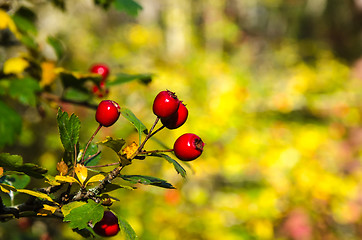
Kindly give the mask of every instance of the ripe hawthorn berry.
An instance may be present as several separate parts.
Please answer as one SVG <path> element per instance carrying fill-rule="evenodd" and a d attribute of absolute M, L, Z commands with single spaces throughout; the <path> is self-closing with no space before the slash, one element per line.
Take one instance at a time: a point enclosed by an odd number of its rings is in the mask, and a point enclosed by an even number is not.
<path fill-rule="evenodd" d="M 180 103 L 180 102 L 175 93 L 168 90 L 164 91 L 161 91 L 155 98 L 153 104 L 153 111 L 155 115 L 161 118 L 168 118 L 178 110 Z"/>
<path fill-rule="evenodd" d="M 177 158 L 183 161 L 189 161 L 193 160 L 197 158 L 202 154 L 203 150 L 204 144 L 200 137 L 195 134 L 189 133 L 187 133 L 182 135 L 175 141 L 173 150 Z"/>
<path fill-rule="evenodd" d="M 90 72 L 101 75 L 102 76 L 102 80 L 105 80 L 108 76 L 110 71 L 108 66 L 104 64 L 95 64 L 90 68 Z"/>
<path fill-rule="evenodd" d="M 186 122 L 188 115 L 188 110 L 185 105 L 181 102 L 177 111 L 169 117 L 167 118 L 161 118 L 161 121 L 164 126 L 169 129 L 175 129 L 180 127 Z"/>
<path fill-rule="evenodd" d="M 94 225 L 93 229 L 95 233 L 99 235 L 104 237 L 108 237 L 115 236 L 120 230 L 117 216 L 115 215 L 110 211 L 105 211 L 102 219 Z"/>
<path fill-rule="evenodd" d="M 95 117 L 97 122 L 101 125 L 107 127 L 108 127 L 114 124 L 118 119 L 120 115 L 120 106 L 115 101 L 109 100 L 104 100 L 99 103 L 99 104 L 97 108 Z"/>
<path fill-rule="evenodd" d="M 102 80 L 100 81 L 99 85 L 94 85 L 92 91 L 94 94 L 101 98 L 102 97 L 107 94 L 108 94 L 109 90 L 105 87 L 106 78 L 108 77 L 110 71 L 108 66 L 104 64 L 95 64 L 90 68 L 90 72 L 101 75 L 102 76 Z"/>

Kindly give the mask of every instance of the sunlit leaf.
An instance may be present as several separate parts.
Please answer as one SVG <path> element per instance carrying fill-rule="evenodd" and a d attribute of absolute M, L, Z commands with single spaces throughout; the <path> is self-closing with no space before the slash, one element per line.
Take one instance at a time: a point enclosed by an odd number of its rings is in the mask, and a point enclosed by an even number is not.
<path fill-rule="evenodd" d="M 75 202 L 71 202 L 62 206 L 61 210 L 64 216 L 66 216 L 70 213 L 72 209 L 77 208 L 86 204 L 86 202 L 76 201 Z"/>
<path fill-rule="evenodd" d="M 43 87 L 48 86 L 52 84 L 56 78 L 55 65 L 55 63 L 51 61 L 45 61 L 41 63 L 42 76 L 41 77 L 40 86 Z"/>
<path fill-rule="evenodd" d="M 3 191 L 5 193 L 10 193 L 8 192 L 12 191 L 16 192 L 17 190 L 16 188 L 7 184 L 1 183 L 0 182 L 0 187 L 1 191 Z"/>
<path fill-rule="evenodd" d="M 59 210 L 59 208 L 55 206 L 51 206 L 46 204 L 44 204 L 42 209 L 39 210 L 37 214 L 39 216 L 45 216 L 53 214 L 58 208 Z"/>
<path fill-rule="evenodd" d="M 130 159 L 135 152 L 137 151 L 138 147 L 138 145 L 134 142 L 131 143 L 131 144 L 126 147 L 122 150 L 122 154 L 126 156 L 127 159 Z"/>
<path fill-rule="evenodd" d="M 56 177 L 55 175 L 55 180 L 61 182 L 76 183 L 78 183 L 80 186 L 81 184 L 78 180 L 73 177 L 69 176 L 63 176 L 57 175 Z"/>
<path fill-rule="evenodd" d="M 89 222 L 91 222 L 95 223 L 100 221 L 103 217 L 104 210 L 102 205 L 100 203 L 96 203 L 92 200 L 88 200 L 87 203 L 77 207 L 72 208 L 70 212 L 64 217 L 63 221 L 65 222 L 69 222 L 70 227 L 73 228 L 83 229 L 87 227 Z"/>
<path fill-rule="evenodd" d="M 117 153 L 119 153 L 126 142 L 125 140 L 120 138 L 114 139 L 111 137 L 106 137 L 106 140 L 99 142 L 96 143 L 102 145 L 109 147 L 110 148 Z"/>
<path fill-rule="evenodd" d="M 101 174 L 99 174 L 92 176 L 87 182 L 86 184 L 97 182 L 98 182 L 102 181 L 105 177 L 105 176 Z"/>
<path fill-rule="evenodd" d="M 166 181 L 165 180 L 154 177 L 149 176 L 137 175 L 120 175 L 121 178 L 127 181 L 129 181 L 133 183 L 139 183 L 147 185 L 152 185 L 164 188 L 172 189 L 176 188 Z"/>
<path fill-rule="evenodd" d="M 29 62 L 23 58 L 21 57 L 15 57 L 7 60 L 5 62 L 3 66 L 3 72 L 6 74 L 12 74 L 21 75 L 29 65 Z"/>
<path fill-rule="evenodd" d="M 49 201 L 55 203 L 52 198 L 48 197 L 50 196 L 44 193 L 34 191 L 26 189 L 17 189 L 17 192 L 24 193 L 35 197 Z"/>
<path fill-rule="evenodd" d="M 15 24 L 14 22 L 8 14 L 4 11 L 0 9 L 0 30 L 2 30 L 7 28 L 11 29 L 9 30 L 14 33 L 17 38 L 20 38 L 21 36 L 21 35 L 17 29 Z"/>
<path fill-rule="evenodd" d="M 83 165 L 80 164 L 76 165 L 74 169 L 75 173 L 81 184 L 82 185 L 84 185 L 84 183 L 87 178 L 88 174 L 88 169 Z"/>

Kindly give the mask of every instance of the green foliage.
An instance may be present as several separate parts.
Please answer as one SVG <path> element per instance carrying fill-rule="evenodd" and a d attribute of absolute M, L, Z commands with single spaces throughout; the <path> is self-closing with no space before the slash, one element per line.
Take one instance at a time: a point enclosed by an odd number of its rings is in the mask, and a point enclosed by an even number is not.
<path fill-rule="evenodd" d="M 140 11 L 142 10 L 142 6 L 137 3 L 136 1 L 132 0 L 114 0 L 114 5 L 116 9 L 120 11 L 124 11 L 128 14 L 132 16 L 137 16 L 139 12 Z"/>
<path fill-rule="evenodd" d="M 164 180 L 155 177 L 138 175 L 120 175 L 121 178 L 127 181 L 129 181 L 133 183 L 139 183 L 147 185 L 152 185 L 164 188 L 173 189 L 175 189 L 175 187 L 171 184 Z"/>
<path fill-rule="evenodd" d="M 125 144 L 126 142 L 125 140 L 120 138 L 116 139 L 114 139 L 111 137 L 107 137 L 106 140 L 96 143 L 98 144 L 106 146 L 110 148 L 116 153 L 118 154 L 121 150 Z"/>
<path fill-rule="evenodd" d="M 0 153 L 0 167 L 2 167 L 7 171 L 12 171 L 26 174 L 33 177 L 38 178 L 44 178 L 43 174 L 47 173 L 47 170 L 35 164 L 31 163 L 23 163 L 23 160 L 21 156 L 17 155 L 11 155 L 8 153 Z"/>
<path fill-rule="evenodd" d="M 20 133 L 22 125 L 22 123 L 20 115 L 4 103 L 4 102 L 0 101 L 0 116 L 1 114 L 0 123 L 0 136 L 1 134 L 0 143 L 0 148 L 8 144 L 10 145 L 14 143 L 16 136 Z"/>
<path fill-rule="evenodd" d="M 17 99 L 22 103 L 26 105 L 35 106 L 37 101 L 36 97 L 36 93 L 40 91 L 40 87 L 38 82 L 34 79 L 30 77 L 26 77 L 28 78 L 19 79 L 15 79 L 11 81 L 10 82 L 9 91 L 9 95 L 12 97 Z"/>
<path fill-rule="evenodd" d="M 62 208 L 63 213 L 65 217 L 64 216 L 64 221 L 69 223 L 71 228 L 78 229 L 83 229 L 88 227 L 88 223 L 90 222 L 95 223 L 99 222 L 102 218 L 103 216 L 104 210 L 100 203 L 96 203 L 91 200 L 89 200 L 85 203 L 71 203 L 64 206 Z"/>
<path fill-rule="evenodd" d="M 74 152 L 77 147 L 79 139 L 79 135 L 81 124 L 79 118 L 74 114 L 73 114 L 69 117 L 68 113 L 63 111 L 59 108 L 58 110 L 57 119 L 59 132 L 61 140 L 62 143 L 65 150 L 69 152 Z"/>
<path fill-rule="evenodd" d="M 117 85 L 126 83 L 132 81 L 136 80 L 140 80 L 142 82 L 147 82 L 148 80 L 152 78 L 152 74 L 131 74 L 119 73 L 121 74 L 117 74 L 116 78 L 112 81 L 107 82 L 106 84 L 108 87 Z"/>
<path fill-rule="evenodd" d="M 137 239 L 137 237 L 136 233 L 129 223 L 124 219 L 118 216 L 118 220 L 119 222 L 120 228 L 125 237 L 126 240 L 133 240 Z"/>
<path fill-rule="evenodd" d="M 142 134 L 142 133 L 147 134 L 148 131 L 145 125 L 134 115 L 132 111 L 126 108 L 122 107 L 121 109 L 121 113 L 123 117 L 124 117 L 128 120 L 134 125 L 137 130 L 139 134 L 139 142 L 141 142 Z"/>
<path fill-rule="evenodd" d="M 149 156 L 164 158 L 166 160 L 170 163 L 172 163 L 174 167 L 177 172 L 178 173 L 184 178 L 186 178 L 186 171 L 177 161 L 173 159 L 169 156 L 165 154 L 161 153 L 151 153 Z"/>

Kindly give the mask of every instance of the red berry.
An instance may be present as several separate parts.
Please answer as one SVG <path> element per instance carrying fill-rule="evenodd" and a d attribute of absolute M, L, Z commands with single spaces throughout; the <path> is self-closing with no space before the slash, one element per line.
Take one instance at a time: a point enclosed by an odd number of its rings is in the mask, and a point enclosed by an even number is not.
<path fill-rule="evenodd" d="M 90 68 L 90 72 L 102 75 L 103 80 L 105 80 L 108 76 L 110 71 L 109 70 L 108 66 L 104 64 L 95 64 Z"/>
<path fill-rule="evenodd" d="M 203 150 L 204 144 L 200 137 L 194 134 L 190 133 L 187 133 L 182 135 L 175 141 L 173 150 L 177 158 L 183 161 L 189 161 L 193 160 L 197 158 L 202 154 Z"/>
<path fill-rule="evenodd" d="M 178 110 L 168 118 L 161 118 L 161 121 L 164 126 L 169 129 L 174 129 L 178 128 L 183 125 L 186 121 L 188 116 L 188 111 L 186 107 L 183 103 L 180 103 Z"/>
<path fill-rule="evenodd" d="M 99 87 L 96 85 L 93 86 L 92 92 L 96 95 L 97 95 L 97 97 L 101 98 L 108 94 L 109 93 L 109 89 L 105 87 L 105 80 L 102 80 L 99 85 Z"/>
<path fill-rule="evenodd" d="M 101 236 L 105 237 L 109 237 L 114 236 L 119 232 L 120 228 L 119 229 L 118 219 L 116 215 L 115 215 L 110 211 L 105 211 L 102 219 L 94 225 L 93 229 L 95 233 Z"/>
<path fill-rule="evenodd" d="M 175 93 L 172 92 L 168 90 L 166 91 L 161 91 L 155 98 L 153 104 L 153 110 L 154 114 L 161 118 L 165 118 L 169 117 L 177 111 L 179 107 L 180 102 L 175 94 Z"/>
<path fill-rule="evenodd" d="M 109 100 L 104 100 L 100 102 L 96 111 L 96 115 L 95 117 L 97 122 L 103 126 L 108 127 L 114 124 L 118 119 L 120 115 L 120 106 L 115 101 Z"/>

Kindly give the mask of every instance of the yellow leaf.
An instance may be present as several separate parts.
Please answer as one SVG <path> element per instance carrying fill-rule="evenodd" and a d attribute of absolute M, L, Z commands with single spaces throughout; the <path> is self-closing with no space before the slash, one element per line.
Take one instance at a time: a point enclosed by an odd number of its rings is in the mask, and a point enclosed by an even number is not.
<path fill-rule="evenodd" d="M 20 38 L 21 36 L 21 35 L 18 31 L 15 24 L 11 18 L 5 11 L 1 10 L 0 11 L 0 30 L 2 30 L 7 28 L 11 29 L 9 30 L 14 33 L 17 38 Z"/>
<path fill-rule="evenodd" d="M 57 163 L 57 167 L 56 168 L 61 176 L 65 176 L 68 172 L 68 167 L 64 161 L 62 160 L 61 162 Z"/>
<path fill-rule="evenodd" d="M 48 175 L 46 175 L 45 178 L 46 178 L 46 182 L 51 185 L 53 186 L 57 186 L 61 184 L 55 180 L 55 177 Z"/>
<path fill-rule="evenodd" d="M 44 204 L 42 210 L 41 208 L 37 214 L 37 215 L 41 216 L 45 216 L 53 214 L 58 208 L 58 207 L 48 205 Z"/>
<path fill-rule="evenodd" d="M 6 74 L 14 74 L 21 75 L 24 71 L 29 65 L 28 61 L 20 57 L 15 57 L 7 60 L 4 64 L 3 68 L 3 72 Z"/>
<path fill-rule="evenodd" d="M 17 191 L 21 193 L 23 193 L 33 196 L 43 199 L 48 200 L 48 201 L 56 203 L 57 202 L 54 202 L 52 198 L 50 198 L 47 194 L 43 193 L 30 190 L 26 189 L 18 189 Z"/>
<path fill-rule="evenodd" d="M 48 62 L 43 62 L 41 63 L 42 73 L 42 77 L 40 82 L 40 86 L 42 87 L 51 85 L 54 81 L 56 77 L 55 67 L 55 63 L 54 62 L 46 61 Z"/>
<path fill-rule="evenodd" d="M 3 174 L 4 170 L 1 166 L 0 169 L 0 178 Z"/>
<path fill-rule="evenodd" d="M 82 165 L 78 164 L 74 169 L 78 179 L 80 182 L 82 186 L 87 178 L 88 170 L 84 165 Z"/>
<path fill-rule="evenodd" d="M 137 151 L 138 147 L 138 145 L 134 142 L 132 142 L 132 143 L 123 149 L 122 152 L 123 155 L 126 155 L 126 158 L 129 159 L 131 158 L 133 154 Z"/>
<path fill-rule="evenodd" d="M 75 182 L 79 184 L 80 185 L 81 185 L 79 181 L 73 177 L 69 176 L 63 176 L 57 175 L 56 177 L 55 175 L 55 180 L 61 182 L 66 182 L 71 183 Z"/>
<path fill-rule="evenodd" d="M 98 182 L 103 180 L 105 177 L 105 176 L 101 174 L 98 174 L 93 176 L 87 181 L 86 185 L 90 183 Z"/>
<path fill-rule="evenodd" d="M 0 183 L 0 190 L 6 193 L 10 193 L 8 192 L 12 191 L 16 192 L 18 190 L 14 187 L 6 184 Z"/>

